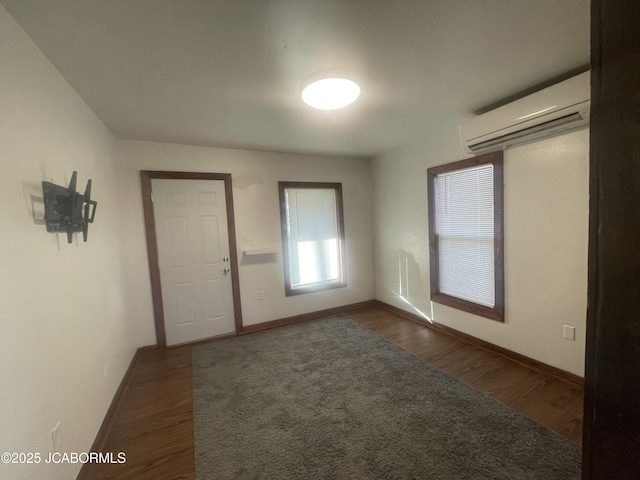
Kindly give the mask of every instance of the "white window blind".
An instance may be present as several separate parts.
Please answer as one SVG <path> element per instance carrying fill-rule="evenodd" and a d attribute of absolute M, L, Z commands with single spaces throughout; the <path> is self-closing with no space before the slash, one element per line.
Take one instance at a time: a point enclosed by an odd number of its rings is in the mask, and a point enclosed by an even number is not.
<path fill-rule="evenodd" d="M 287 227 L 289 239 L 291 288 L 296 288 L 312 284 L 339 280 L 340 274 L 339 245 L 336 206 L 336 195 L 334 189 L 288 188 L 285 190 L 287 210 Z"/>
<path fill-rule="evenodd" d="M 439 285 L 441 293 L 489 307 L 495 307 L 494 223 L 494 205 L 493 164 L 486 164 L 443 173 L 436 175 L 435 188 L 436 233 L 438 240 Z"/>

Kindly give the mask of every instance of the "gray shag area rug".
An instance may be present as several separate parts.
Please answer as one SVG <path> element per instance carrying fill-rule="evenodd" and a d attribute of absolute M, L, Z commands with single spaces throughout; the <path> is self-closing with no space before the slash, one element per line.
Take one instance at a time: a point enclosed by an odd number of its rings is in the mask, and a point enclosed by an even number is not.
<path fill-rule="evenodd" d="M 546 428 L 447 375 L 432 365 L 414 356 L 343 315 L 341 315 L 193 347 L 194 426 L 196 475 L 197 480 L 256 479 L 280 480 L 297 479 L 423 479 L 427 480 L 484 479 L 580 479 L 581 451 L 578 447 Z"/>

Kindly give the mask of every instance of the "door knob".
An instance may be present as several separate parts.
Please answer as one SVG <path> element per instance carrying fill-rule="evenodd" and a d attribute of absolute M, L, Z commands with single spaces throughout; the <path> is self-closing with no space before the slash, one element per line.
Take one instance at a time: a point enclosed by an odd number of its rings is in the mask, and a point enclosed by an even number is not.
<path fill-rule="evenodd" d="M 225 267 L 223 270 L 224 275 L 228 275 L 230 271 L 230 268 L 229 267 Z"/>

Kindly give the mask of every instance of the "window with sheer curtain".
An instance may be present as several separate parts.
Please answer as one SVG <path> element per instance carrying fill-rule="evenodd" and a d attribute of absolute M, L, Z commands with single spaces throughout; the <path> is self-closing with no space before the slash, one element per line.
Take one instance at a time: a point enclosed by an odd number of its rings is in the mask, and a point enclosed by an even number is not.
<path fill-rule="evenodd" d="M 285 270 L 285 290 L 287 296 L 346 286 L 345 266 L 343 249 L 344 235 L 341 183 L 279 182 L 282 236 L 283 240 L 283 262 Z"/>
<path fill-rule="evenodd" d="M 428 174 L 431 297 L 433 301 L 499 321 L 504 321 L 503 240 L 503 217 L 502 152 L 496 152 L 429 169 Z"/>

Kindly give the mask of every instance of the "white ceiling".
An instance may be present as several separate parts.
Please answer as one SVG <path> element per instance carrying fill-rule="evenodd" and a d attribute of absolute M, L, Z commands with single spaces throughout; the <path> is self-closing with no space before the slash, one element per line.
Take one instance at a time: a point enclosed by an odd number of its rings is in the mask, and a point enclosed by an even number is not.
<path fill-rule="evenodd" d="M 371 156 L 398 148 L 422 135 L 437 124 L 484 108 L 546 83 L 585 70 L 589 61 L 589 0 L 0 0 L 9 12 L 117 138 L 278 151 Z M 326 112 L 313 110 L 300 100 L 299 92 L 305 81 L 325 73 L 346 75 L 361 84 L 362 98 L 345 110 Z"/>

